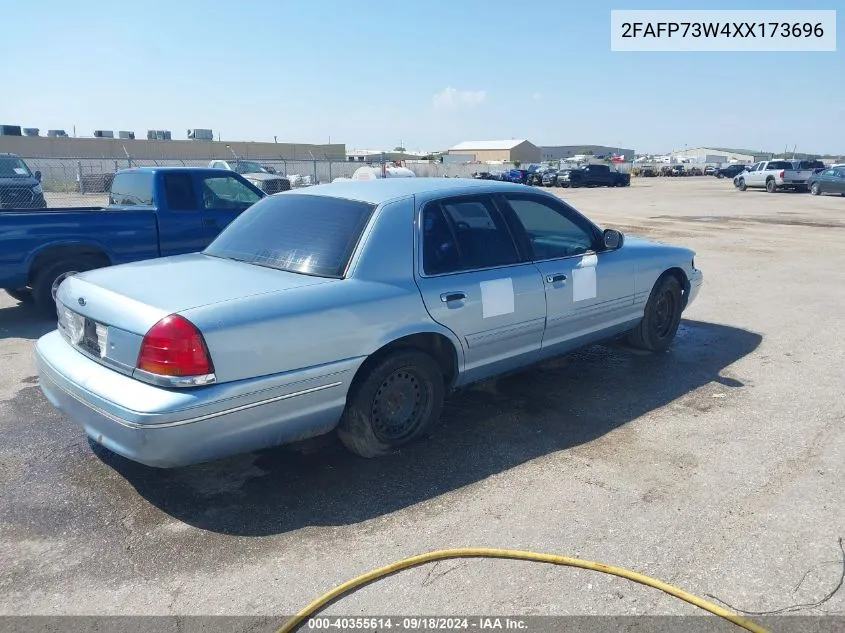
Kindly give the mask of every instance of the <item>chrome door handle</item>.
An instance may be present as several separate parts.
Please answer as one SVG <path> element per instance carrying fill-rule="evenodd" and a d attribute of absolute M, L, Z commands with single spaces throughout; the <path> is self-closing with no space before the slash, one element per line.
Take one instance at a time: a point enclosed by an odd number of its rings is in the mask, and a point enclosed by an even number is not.
<path fill-rule="evenodd" d="M 442 302 L 461 301 L 466 299 L 466 293 L 458 291 L 456 292 L 450 292 L 441 294 L 440 298 Z"/>
<path fill-rule="evenodd" d="M 562 273 L 554 274 L 547 275 L 546 279 L 547 283 L 554 284 L 552 283 L 562 282 L 567 280 L 567 275 Z"/>

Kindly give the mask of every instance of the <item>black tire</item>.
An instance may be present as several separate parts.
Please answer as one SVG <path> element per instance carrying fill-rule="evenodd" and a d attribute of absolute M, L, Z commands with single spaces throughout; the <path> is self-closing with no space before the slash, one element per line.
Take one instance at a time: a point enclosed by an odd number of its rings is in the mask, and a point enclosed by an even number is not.
<path fill-rule="evenodd" d="M 63 280 L 74 274 L 94 269 L 102 265 L 90 259 L 79 258 L 77 259 L 64 259 L 49 265 L 40 271 L 34 280 L 32 286 L 32 294 L 36 309 L 46 318 L 56 318 L 56 307 L 53 294 Z"/>
<path fill-rule="evenodd" d="M 374 365 L 359 384 L 354 385 L 337 430 L 340 439 L 349 451 L 361 457 L 371 458 L 386 454 L 420 437 L 432 423 L 438 419 L 441 413 L 445 396 L 445 388 L 443 372 L 437 362 L 429 355 L 421 351 L 408 349 L 392 353 Z M 402 415 L 390 420 L 391 410 L 396 408 L 405 409 Z M 409 397 L 415 398 L 412 402 L 407 401 Z"/>
<path fill-rule="evenodd" d="M 6 289 L 5 291 L 7 294 L 18 302 L 27 304 L 32 302 L 33 300 L 32 292 L 28 289 L 25 288 L 21 289 Z"/>
<path fill-rule="evenodd" d="M 676 335 L 680 322 L 683 309 L 683 299 L 681 285 L 676 277 L 670 274 L 665 274 L 656 282 L 645 307 L 643 320 L 628 334 L 628 343 L 636 348 L 654 352 L 663 352 L 667 350 Z"/>
<path fill-rule="evenodd" d="M 777 190 L 777 186 L 775 181 L 774 178 L 771 178 L 766 181 L 766 191 L 769 193 L 775 193 Z"/>
<path fill-rule="evenodd" d="M 572 188 L 580 187 L 582 185 L 581 184 L 577 179 L 575 180 L 570 180 L 570 182 L 569 186 Z"/>
<path fill-rule="evenodd" d="M 817 182 L 812 184 L 810 188 L 810 192 L 811 194 L 816 196 L 821 195 L 822 191 L 820 186 Z"/>
<path fill-rule="evenodd" d="M 740 178 L 737 180 L 736 187 L 741 191 L 745 191 L 747 190 L 747 186 L 745 182 L 744 178 Z"/>
<path fill-rule="evenodd" d="M 720 173 L 717 173 L 716 175 L 717 179 L 723 179 L 725 177 L 724 174 Z"/>

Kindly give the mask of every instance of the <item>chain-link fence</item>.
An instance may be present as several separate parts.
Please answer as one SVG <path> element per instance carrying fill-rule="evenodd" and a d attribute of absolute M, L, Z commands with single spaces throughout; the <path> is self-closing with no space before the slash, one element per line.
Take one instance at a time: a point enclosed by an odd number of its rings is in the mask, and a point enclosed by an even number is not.
<path fill-rule="evenodd" d="M 107 203 L 108 194 L 115 172 L 132 167 L 156 166 L 208 167 L 213 162 L 224 160 L 231 165 L 238 162 L 234 159 L 105 159 L 88 158 L 20 157 L 0 156 L 0 209 L 25 208 L 53 208 L 103 205 Z M 248 163 L 257 163 L 264 169 L 288 178 L 292 188 L 330 182 L 339 177 L 351 177 L 357 169 L 368 164 L 356 161 L 297 160 L 250 158 Z M 419 177 L 471 177 L 474 172 L 498 172 L 513 168 L 512 164 L 445 163 L 422 161 L 409 161 L 404 164 Z"/>

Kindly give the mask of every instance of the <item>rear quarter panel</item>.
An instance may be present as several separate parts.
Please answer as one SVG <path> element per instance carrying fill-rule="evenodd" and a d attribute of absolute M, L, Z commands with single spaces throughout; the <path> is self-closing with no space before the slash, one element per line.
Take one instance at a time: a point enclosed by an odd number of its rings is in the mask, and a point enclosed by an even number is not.
<path fill-rule="evenodd" d="M 257 376 L 291 373 L 310 368 L 324 367 L 326 376 L 336 371 L 353 372 L 368 356 L 397 339 L 413 334 L 430 332 L 443 334 L 453 342 L 462 366 L 463 348 L 455 335 L 430 319 L 413 279 L 414 245 L 414 198 L 382 204 L 376 211 L 350 263 L 348 277 L 319 284 L 197 308 L 183 312 L 205 335 L 219 382 L 235 381 Z"/>
<path fill-rule="evenodd" d="M 158 256 L 158 235 L 154 211 L 136 211 L 117 208 L 108 210 L 94 210 L 70 212 L 8 213 L 0 214 L 0 287 L 17 287 L 26 286 L 29 268 L 37 256 L 62 247 L 83 245 L 96 247 L 108 256 L 111 263 L 120 263 Z"/>

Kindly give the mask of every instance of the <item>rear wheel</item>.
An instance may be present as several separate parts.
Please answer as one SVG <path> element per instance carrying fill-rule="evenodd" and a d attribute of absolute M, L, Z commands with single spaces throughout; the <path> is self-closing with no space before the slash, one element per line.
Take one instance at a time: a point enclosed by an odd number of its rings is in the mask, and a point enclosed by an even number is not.
<path fill-rule="evenodd" d="M 777 190 L 777 186 L 775 181 L 772 177 L 766 181 L 766 191 L 769 193 L 775 193 Z"/>
<path fill-rule="evenodd" d="M 430 355 L 418 350 L 402 350 L 393 353 L 377 363 L 364 377 L 360 384 L 354 385 L 338 427 L 338 435 L 348 450 L 362 457 L 370 458 L 385 454 L 420 437 L 425 431 L 441 414 L 445 393 L 444 377 L 440 366 Z"/>
<path fill-rule="evenodd" d="M 52 318 L 56 317 L 56 307 L 55 300 L 58 289 L 62 282 L 69 277 L 84 271 L 91 270 L 98 267 L 99 263 L 89 259 L 80 258 L 63 260 L 49 265 L 39 272 L 32 283 L 32 294 L 35 305 L 39 312 L 45 317 Z"/>
<path fill-rule="evenodd" d="M 810 193 L 813 195 L 817 196 L 821 194 L 822 192 L 821 188 L 819 184 L 820 183 L 813 183 L 810 188 Z"/>
<path fill-rule="evenodd" d="M 629 334 L 628 341 L 634 347 L 654 352 L 663 352 L 667 350 L 676 335 L 680 322 L 683 309 L 683 298 L 681 285 L 676 277 L 669 273 L 659 278 L 653 289 L 645 308 L 643 319 Z"/>

